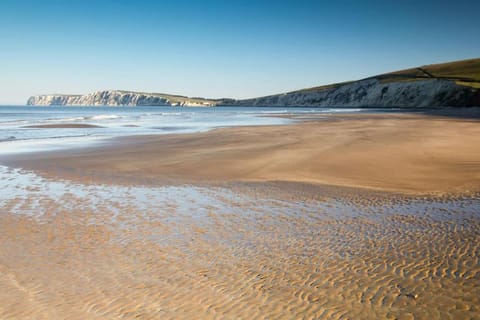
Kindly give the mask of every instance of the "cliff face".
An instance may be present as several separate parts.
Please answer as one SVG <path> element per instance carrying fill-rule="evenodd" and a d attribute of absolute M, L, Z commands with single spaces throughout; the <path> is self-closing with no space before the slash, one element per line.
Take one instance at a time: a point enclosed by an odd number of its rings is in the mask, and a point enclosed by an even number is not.
<path fill-rule="evenodd" d="M 256 106 L 283 106 L 332 107 L 403 107 L 407 108 L 422 107 L 457 106 L 466 106 L 473 105 L 478 94 L 478 90 L 458 85 L 454 81 L 437 79 L 409 81 L 385 82 L 372 78 L 324 89 L 322 88 L 298 91 L 282 94 L 244 100 L 226 101 L 228 105 Z"/>
<path fill-rule="evenodd" d="M 456 84 L 453 80 L 434 79 L 406 81 L 383 82 L 375 77 L 332 87 L 310 89 L 257 98 L 241 100 L 226 99 L 218 100 L 177 96 L 119 91 L 100 91 L 84 95 L 43 95 L 30 97 L 26 104 L 30 105 L 101 106 L 213 106 L 217 105 L 234 106 L 282 106 L 329 107 L 395 107 L 412 108 L 454 106 L 471 106 L 480 104 L 480 90 Z"/>
<path fill-rule="evenodd" d="M 393 107 L 412 108 L 433 107 L 480 106 L 480 59 L 470 59 L 440 64 L 429 65 L 388 73 L 357 81 L 301 90 L 280 94 L 244 100 L 191 98 L 183 96 L 154 93 L 133 92 L 116 90 L 108 91 L 99 91 L 85 95 L 48 95 L 34 96 L 29 99 L 27 105 L 64 105 L 107 106 L 214 106 L 218 105 L 233 106 L 273 106 L 336 107 Z"/>
<path fill-rule="evenodd" d="M 33 96 L 28 99 L 27 105 L 51 105 L 82 106 L 211 106 L 217 103 L 213 100 L 198 98 L 191 98 L 180 96 L 166 95 L 151 93 L 145 93 L 122 91 L 112 90 L 110 91 L 99 91 L 85 95 L 45 95 Z"/>
<path fill-rule="evenodd" d="M 28 105 L 77 105 L 79 101 L 82 96 L 76 95 L 40 95 L 38 96 L 32 96 L 28 99 L 27 104 Z"/>

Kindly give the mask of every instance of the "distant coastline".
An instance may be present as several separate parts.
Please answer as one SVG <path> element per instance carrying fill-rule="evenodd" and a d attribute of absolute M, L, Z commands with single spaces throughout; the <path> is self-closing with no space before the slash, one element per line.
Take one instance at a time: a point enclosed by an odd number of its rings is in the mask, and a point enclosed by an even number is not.
<path fill-rule="evenodd" d="M 98 91 L 84 95 L 53 94 L 31 96 L 26 105 L 104 106 L 183 106 L 196 107 L 229 106 L 327 107 L 393 107 L 412 108 L 480 106 L 480 58 L 474 59 L 425 66 L 393 72 L 360 80 L 304 89 L 270 96 L 239 100 L 226 98 L 218 99 L 213 99 L 157 93 L 150 93 L 119 90 L 110 90 Z"/>

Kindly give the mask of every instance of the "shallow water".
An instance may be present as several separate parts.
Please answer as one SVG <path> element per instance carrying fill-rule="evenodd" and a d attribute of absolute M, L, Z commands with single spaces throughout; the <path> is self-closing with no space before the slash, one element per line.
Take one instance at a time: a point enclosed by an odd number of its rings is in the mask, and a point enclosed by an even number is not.
<path fill-rule="evenodd" d="M 103 139 L 122 136 L 160 134 L 201 132 L 221 127 L 261 125 L 278 125 L 292 122 L 285 115 L 305 115 L 319 113 L 364 112 L 359 109 L 311 108 L 270 108 L 226 107 L 204 108 L 169 107 L 74 107 L 52 106 L 45 107 L 37 106 L 0 106 L 0 154 L 49 150 L 75 147 L 95 143 Z M 34 128 L 30 126 L 61 125 L 67 124 L 84 125 L 93 125 L 99 127 L 87 128 Z"/>

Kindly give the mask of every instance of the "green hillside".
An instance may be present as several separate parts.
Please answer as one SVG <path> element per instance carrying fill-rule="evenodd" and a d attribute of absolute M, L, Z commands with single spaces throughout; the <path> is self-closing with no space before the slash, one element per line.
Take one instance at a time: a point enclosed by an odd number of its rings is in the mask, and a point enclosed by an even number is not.
<path fill-rule="evenodd" d="M 480 59 L 468 59 L 470 60 L 465 60 L 439 64 L 427 65 L 415 68 L 407 69 L 381 75 L 374 77 L 380 79 L 384 82 L 396 81 L 400 80 L 411 81 L 422 79 L 446 79 L 455 80 L 458 84 L 480 88 Z"/>
<path fill-rule="evenodd" d="M 367 79 L 375 78 L 381 80 L 381 82 L 408 81 L 412 81 L 430 79 L 448 79 L 456 81 L 460 85 L 472 87 L 476 88 L 480 88 L 480 58 L 478 59 L 470 59 L 445 63 L 428 65 L 393 72 L 379 75 L 368 78 Z M 290 92 L 289 93 L 314 91 L 318 91 L 332 89 L 355 81 L 346 81 L 348 82 L 337 83 L 298 90 Z"/>

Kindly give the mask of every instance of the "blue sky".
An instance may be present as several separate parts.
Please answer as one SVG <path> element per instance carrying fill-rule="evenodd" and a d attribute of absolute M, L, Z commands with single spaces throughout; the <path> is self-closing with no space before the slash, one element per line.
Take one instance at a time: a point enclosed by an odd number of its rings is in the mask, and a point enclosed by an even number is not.
<path fill-rule="evenodd" d="M 425 64 L 480 57 L 480 1 L 405 0 L 399 1 L 378 0 L 334 1 L 225 1 L 218 0 L 188 1 L 182 0 L 170 1 L 84 0 L 80 1 L 28 0 L 0 0 L 0 104 L 24 104 L 29 95 L 49 93 L 85 93 L 102 89 L 120 89 L 181 94 L 193 96 L 246 98 L 336 82 L 357 79 L 384 72 Z"/>

